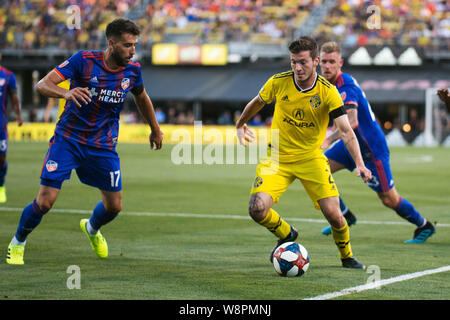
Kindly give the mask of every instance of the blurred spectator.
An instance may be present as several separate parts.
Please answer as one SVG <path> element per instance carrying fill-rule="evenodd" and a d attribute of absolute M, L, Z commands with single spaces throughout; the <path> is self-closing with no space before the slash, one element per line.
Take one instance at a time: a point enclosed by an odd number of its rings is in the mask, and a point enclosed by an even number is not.
<path fill-rule="evenodd" d="M 233 122 L 231 116 L 231 112 L 229 110 L 225 110 L 219 117 L 218 120 L 218 124 L 221 125 L 229 125 L 233 124 Z"/>
<path fill-rule="evenodd" d="M 156 107 L 155 110 L 155 115 L 158 122 L 159 123 L 165 123 L 166 119 L 166 115 L 163 110 L 159 107 Z"/>

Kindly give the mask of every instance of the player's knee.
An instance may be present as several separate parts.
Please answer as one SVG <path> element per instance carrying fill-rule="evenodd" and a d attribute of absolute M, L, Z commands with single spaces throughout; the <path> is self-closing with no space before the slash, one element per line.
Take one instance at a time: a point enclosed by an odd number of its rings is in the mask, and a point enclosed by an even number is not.
<path fill-rule="evenodd" d="M 119 201 L 115 201 L 111 203 L 107 203 L 105 206 L 105 210 L 109 213 L 114 214 L 118 214 L 122 209 L 122 203 L 120 199 Z"/>
<path fill-rule="evenodd" d="M 46 213 L 47 212 L 53 207 L 54 201 L 50 200 L 52 199 L 47 198 L 43 197 L 45 198 L 38 198 L 37 197 L 36 202 L 39 207 L 39 208 L 41 211 Z"/>
<path fill-rule="evenodd" d="M 257 194 L 253 194 L 250 198 L 248 211 L 250 216 L 251 216 L 254 221 L 258 222 L 264 219 L 267 214 L 267 213 L 270 208 L 266 202 L 262 197 Z"/>
<path fill-rule="evenodd" d="M 395 198 L 387 196 L 381 196 L 380 198 L 384 206 L 389 207 L 387 208 L 395 209 L 397 205 L 397 202 Z"/>

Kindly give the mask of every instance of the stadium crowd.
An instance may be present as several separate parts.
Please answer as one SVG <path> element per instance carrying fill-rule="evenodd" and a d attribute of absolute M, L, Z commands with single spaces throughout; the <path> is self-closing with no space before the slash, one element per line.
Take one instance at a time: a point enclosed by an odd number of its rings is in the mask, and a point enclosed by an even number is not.
<path fill-rule="evenodd" d="M 143 29 L 141 43 L 143 49 L 149 48 L 153 43 L 164 42 L 211 43 L 237 41 L 256 43 L 281 43 L 292 38 L 293 33 L 301 24 L 313 8 L 321 5 L 324 0 L 121 0 L 6 0 L 0 9 L 0 46 L 4 48 L 33 49 L 51 47 L 63 49 L 101 49 L 104 44 L 104 30 L 107 23 L 119 16 L 133 17 Z M 420 46 L 428 49 L 438 48 L 446 50 L 450 48 L 450 6 L 446 0 L 338 0 L 316 31 L 316 37 L 320 39 L 333 39 L 339 41 L 345 47 L 372 45 L 408 45 Z M 381 28 L 368 29 L 367 24 L 370 19 L 376 19 L 375 15 L 371 16 L 367 11 L 368 6 L 373 4 L 380 8 Z M 75 11 L 68 10 L 70 5 L 76 5 L 80 10 L 80 23 L 76 26 Z"/>
<path fill-rule="evenodd" d="M 443 0 L 375 0 L 371 1 L 363 0 L 339 0 L 336 6 L 331 10 L 326 18 L 316 31 L 316 37 L 320 39 L 339 41 L 345 47 L 351 47 L 373 45 L 408 46 L 422 47 L 428 50 L 450 50 L 450 2 Z M 375 5 L 374 9 L 369 9 L 369 5 Z"/>

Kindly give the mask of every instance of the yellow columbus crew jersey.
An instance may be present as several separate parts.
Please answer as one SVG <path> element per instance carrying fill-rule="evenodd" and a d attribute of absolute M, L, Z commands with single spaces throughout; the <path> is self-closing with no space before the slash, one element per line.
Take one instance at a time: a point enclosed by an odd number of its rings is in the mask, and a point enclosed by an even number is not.
<path fill-rule="evenodd" d="M 60 98 L 58 102 L 58 118 L 57 116 L 58 120 L 60 116 L 61 115 L 65 108 L 66 101 L 67 100 Z M 65 81 L 59 83 L 58 86 L 64 89 L 69 90 L 70 88 L 70 82 L 69 80 L 65 80 Z"/>
<path fill-rule="evenodd" d="M 329 121 L 329 112 L 343 106 L 343 102 L 337 89 L 324 78 L 317 74 L 313 85 L 309 88 L 302 89 L 296 83 L 293 71 L 289 71 L 274 75 L 264 84 L 259 93 L 260 99 L 265 103 L 275 102 L 274 114 L 271 129 L 271 150 L 272 156 L 278 154 L 278 158 L 280 162 L 291 162 L 309 159 L 319 156 L 323 153 L 320 148 L 324 140 Z"/>

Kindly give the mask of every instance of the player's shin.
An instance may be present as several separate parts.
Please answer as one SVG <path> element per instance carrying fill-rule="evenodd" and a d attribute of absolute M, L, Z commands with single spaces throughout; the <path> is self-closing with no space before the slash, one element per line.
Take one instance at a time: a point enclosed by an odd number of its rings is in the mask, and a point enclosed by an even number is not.
<path fill-rule="evenodd" d="M 12 244 L 24 244 L 28 235 L 38 226 L 41 221 L 43 216 L 47 211 L 42 211 L 34 199 L 33 202 L 26 206 L 22 212 L 21 218 L 20 218 L 18 227 L 14 239 L 13 237 L 13 242 L 18 242 Z"/>
<path fill-rule="evenodd" d="M 341 259 L 345 259 L 353 256 L 353 255 L 350 242 L 350 237 L 349 228 L 347 223 L 344 218 L 345 224 L 346 225 L 341 228 L 336 228 L 332 226 L 331 227 L 332 234 L 339 252 L 340 256 Z"/>
<path fill-rule="evenodd" d="M 96 234 L 99 229 L 104 225 L 108 223 L 114 219 L 118 216 L 118 213 L 111 213 L 107 211 L 106 210 L 103 204 L 103 201 L 100 201 L 96 206 L 93 211 L 93 213 L 90 218 L 86 226 L 89 233 L 89 234 L 93 235 Z"/>
<path fill-rule="evenodd" d="M 398 215 L 410 222 L 416 225 L 417 227 L 421 227 L 425 225 L 426 221 L 422 216 L 414 207 L 409 201 L 401 197 L 400 196 L 400 200 L 395 210 Z"/>
<path fill-rule="evenodd" d="M 279 238 L 281 239 L 285 239 L 290 233 L 290 225 L 282 219 L 278 213 L 274 210 L 270 209 L 266 216 L 263 220 L 259 221 L 259 224 L 263 225 L 265 227 Z"/>

